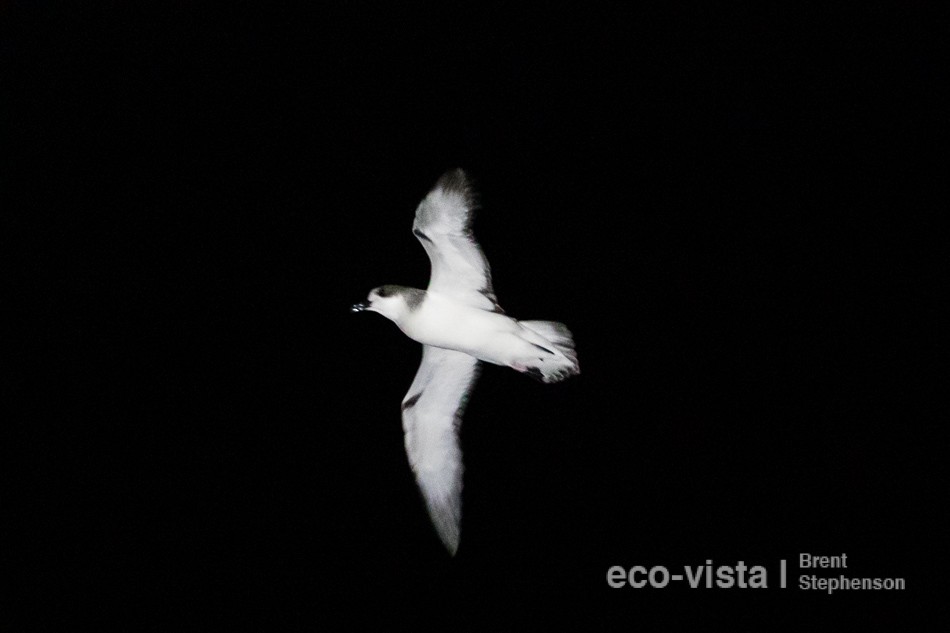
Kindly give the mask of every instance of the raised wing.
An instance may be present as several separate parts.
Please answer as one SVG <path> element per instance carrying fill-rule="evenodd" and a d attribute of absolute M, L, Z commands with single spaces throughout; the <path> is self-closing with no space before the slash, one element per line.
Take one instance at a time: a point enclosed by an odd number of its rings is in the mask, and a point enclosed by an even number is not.
<path fill-rule="evenodd" d="M 477 206 L 471 185 L 464 171 L 456 169 L 444 174 L 417 208 L 412 231 L 423 245 L 431 261 L 431 274 L 428 289 L 445 294 L 474 307 L 501 312 L 493 290 L 489 265 L 471 230 L 472 215 Z"/>
<path fill-rule="evenodd" d="M 457 550 L 461 517 L 462 461 L 458 435 L 462 415 L 469 393 L 477 378 L 479 360 L 460 352 L 424 345 L 422 362 L 414 380 L 402 404 L 402 415 L 408 459 L 424 498 L 432 521 L 443 543 L 453 556 Z"/>

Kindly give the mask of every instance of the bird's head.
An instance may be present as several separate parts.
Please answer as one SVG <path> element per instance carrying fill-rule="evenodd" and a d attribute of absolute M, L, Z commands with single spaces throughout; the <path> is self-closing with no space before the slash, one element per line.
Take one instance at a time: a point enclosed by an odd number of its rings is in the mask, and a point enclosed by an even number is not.
<path fill-rule="evenodd" d="M 395 285 L 385 285 L 373 289 L 369 293 L 366 301 L 352 306 L 351 311 L 355 312 L 370 311 L 377 312 L 389 319 L 398 323 L 404 316 L 418 307 L 425 295 L 424 291 L 413 288 Z"/>

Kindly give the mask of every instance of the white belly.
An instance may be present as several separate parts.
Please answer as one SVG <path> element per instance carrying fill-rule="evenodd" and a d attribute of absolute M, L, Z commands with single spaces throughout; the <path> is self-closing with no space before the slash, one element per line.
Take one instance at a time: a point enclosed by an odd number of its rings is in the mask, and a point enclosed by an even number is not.
<path fill-rule="evenodd" d="M 505 365 L 505 353 L 511 341 L 505 342 L 520 328 L 513 319 L 504 315 L 474 308 L 454 301 L 441 295 L 430 292 L 421 306 L 399 325 L 406 335 L 423 344 L 460 351 L 485 361 Z"/>

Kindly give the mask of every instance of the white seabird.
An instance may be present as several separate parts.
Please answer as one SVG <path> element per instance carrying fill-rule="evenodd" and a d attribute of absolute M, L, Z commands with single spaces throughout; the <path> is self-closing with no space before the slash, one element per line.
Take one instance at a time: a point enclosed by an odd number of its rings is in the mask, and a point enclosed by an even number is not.
<path fill-rule="evenodd" d="M 571 333 L 563 324 L 551 321 L 519 321 L 504 314 L 493 293 L 489 265 L 470 228 L 476 204 L 470 182 L 461 168 L 445 173 L 417 208 L 412 232 L 420 240 L 431 261 L 430 283 L 426 290 L 388 284 L 371 290 L 366 302 L 354 305 L 352 311 L 375 311 L 392 320 L 407 336 L 423 344 L 422 363 L 401 405 L 407 455 L 435 527 L 444 544 L 453 556 L 458 548 L 461 514 L 462 465 L 458 434 L 464 407 L 478 374 L 480 361 L 510 367 L 546 383 L 554 383 L 580 372 Z"/>

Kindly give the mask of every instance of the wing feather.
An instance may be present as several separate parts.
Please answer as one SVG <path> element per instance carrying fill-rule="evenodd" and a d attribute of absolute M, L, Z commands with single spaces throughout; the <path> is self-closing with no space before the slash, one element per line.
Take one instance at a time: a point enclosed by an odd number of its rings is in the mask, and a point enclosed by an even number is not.
<path fill-rule="evenodd" d="M 472 219 L 477 203 L 470 181 L 463 170 L 455 169 L 444 174 L 417 208 L 413 228 L 413 232 L 425 248 L 431 262 L 431 274 L 428 289 L 448 295 L 467 304 L 487 310 L 501 311 L 493 290 L 489 263 L 471 231 Z"/>
<path fill-rule="evenodd" d="M 477 378 L 479 360 L 460 352 L 424 345 L 422 362 L 402 405 L 402 414 L 407 455 L 432 521 L 446 548 L 454 555 L 458 547 L 461 517 L 462 459 L 458 434 L 467 397 Z"/>

